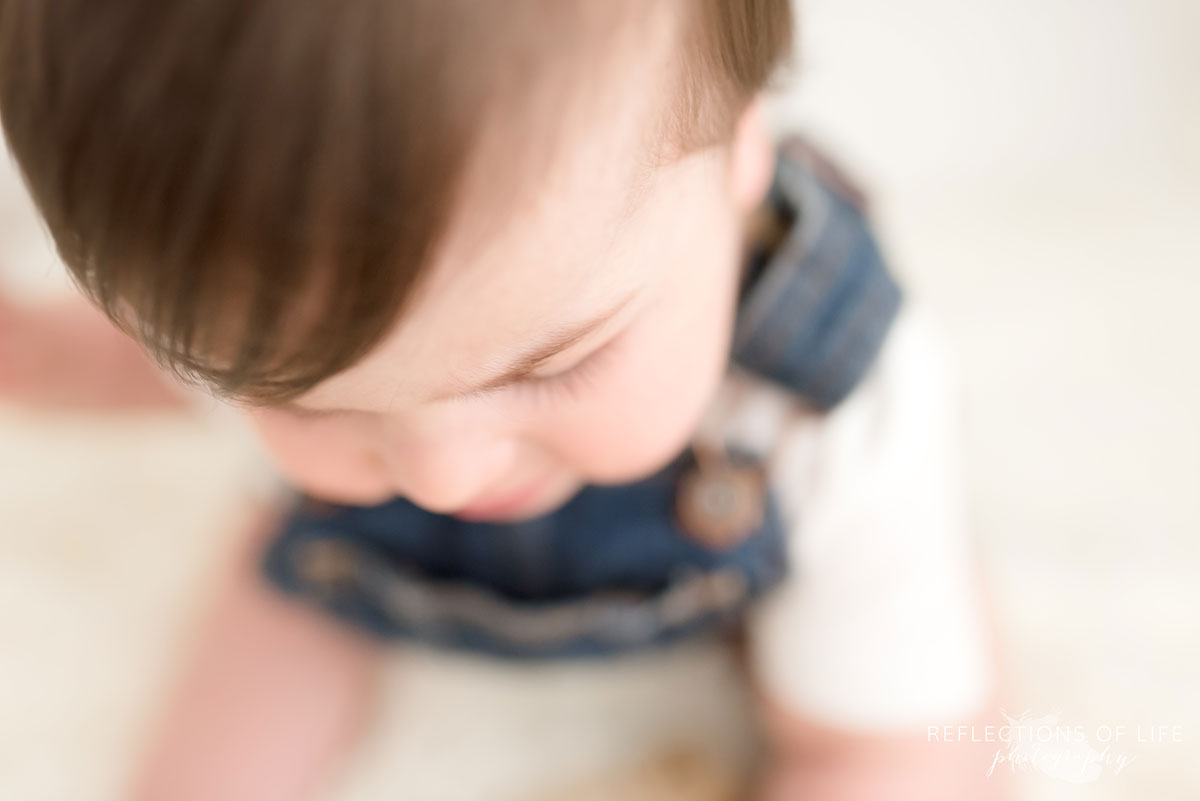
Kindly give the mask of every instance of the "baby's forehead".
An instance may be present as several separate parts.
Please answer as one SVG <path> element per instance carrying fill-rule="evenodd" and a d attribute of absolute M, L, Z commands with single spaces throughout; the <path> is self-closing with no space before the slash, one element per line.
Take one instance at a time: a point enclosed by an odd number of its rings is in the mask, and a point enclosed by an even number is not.
<path fill-rule="evenodd" d="M 439 250 L 439 259 L 452 271 L 480 250 L 524 247 L 528 242 L 543 243 L 562 237 L 576 241 L 581 248 L 592 244 L 587 237 L 624 222 L 636 209 L 656 177 L 662 162 L 656 142 L 650 104 L 634 95 L 609 98 L 609 103 L 585 117 L 526 135 L 518 131 L 504 131 L 490 137 L 482 137 L 472 151 L 460 179 Z"/>
<path fill-rule="evenodd" d="M 614 249 L 626 246 L 650 225 L 645 216 L 647 198 L 670 175 L 648 164 L 636 138 L 614 126 L 566 144 L 545 164 L 532 166 L 527 175 L 499 184 L 486 161 L 467 175 L 444 234 L 427 267 L 428 275 L 422 293 L 414 301 L 414 309 L 434 298 L 460 302 L 470 295 L 488 308 L 501 309 L 528 295 L 570 296 L 597 281 L 605 282 Z"/>

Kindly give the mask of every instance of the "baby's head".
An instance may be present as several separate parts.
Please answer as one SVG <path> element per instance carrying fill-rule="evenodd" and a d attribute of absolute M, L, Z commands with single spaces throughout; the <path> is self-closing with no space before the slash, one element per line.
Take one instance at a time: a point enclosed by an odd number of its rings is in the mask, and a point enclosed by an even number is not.
<path fill-rule="evenodd" d="M 351 503 L 379 502 L 397 493 L 430 510 L 512 520 L 551 510 L 584 483 L 633 481 L 663 466 L 688 442 L 725 369 L 740 267 L 743 221 L 764 195 L 774 158 L 755 99 L 790 44 L 788 0 L 325 0 L 7 0 L 0 8 L 0 108 L 10 145 L 65 262 L 82 288 L 165 365 L 245 407 L 285 473 L 315 495 Z"/>

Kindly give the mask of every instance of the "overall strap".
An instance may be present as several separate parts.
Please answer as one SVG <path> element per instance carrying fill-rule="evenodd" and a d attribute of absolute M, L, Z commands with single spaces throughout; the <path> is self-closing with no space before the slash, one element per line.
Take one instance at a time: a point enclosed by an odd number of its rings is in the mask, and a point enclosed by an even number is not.
<path fill-rule="evenodd" d="M 782 143 L 768 203 L 784 227 L 780 244 L 753 264 L 739 301 L 732 356 L 736 363 L 793 390 L 817 409 L 828 410 L 846 398 L 866 373 L 878 353 L 901 304 L 901 291 L 885 264 L 864 211 L 862 196 L 851 182 L 803 140 L 796 138 Z"/>

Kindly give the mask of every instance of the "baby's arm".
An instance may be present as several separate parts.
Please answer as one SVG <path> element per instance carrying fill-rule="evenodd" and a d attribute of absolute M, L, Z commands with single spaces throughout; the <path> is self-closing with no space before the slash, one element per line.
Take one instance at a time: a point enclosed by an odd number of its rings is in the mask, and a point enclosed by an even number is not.
<path fill-rule="evenodd" d="M 779 472 L 799 512 L 799 525 L 792 537 L 793 578 L 755 612 L 751 622 L 750 657 L 775 758 L 763 787 L 766 801 L 813 798 L 822 801 L 887 801 L 1004 798 L 1006 791 L 1002 765 L 988 777 L 994 754 L 1004 743 L 945 742 L 929 735 L 929 726 L 975 724 L 982 737 L 985 724 L 1001 723 L 994 637 L 969 542 L 960 436 L 961 415 L 951 371 L 935 334 L 911 306 L 900 315 L 872 373 L 844 404 L 825 417 L 804 419 L 786 433 Z"/>
<path fill-rule="evenodd" d="M 258 575 L 256 564 L 265 533 L 272 531 L 273 513 L 255 525 L 234 554 L 232 568 L 200 630 L 200 636 L 136 781 L 132 798 L 136 801 L 291 801 L 312 798 L 335 773 L 340 761 L 363 728 L 377 681 L 381 653 L 378 644 L 273 592 Z"/>
<path fill-rule="evenodd" d="M 773 751 L 758 797 L 759 801 L 940 801 L 1010 801 L 1012 794 L 1011 779 L 1003 762 L 989 774 L 999 744 L 982 737 L 986 725 L 995 728 L 995 706 L 986 703 L 974 718 L 955 719 L 954 725 L 974 726 L 979 735 L 973 742 L 969 735 L 954 743 L 930 743 L 926 730 L 875 733 L 839 728 L 806 717 L 767 698 L 760 699 L 759 711 Z"/>
<path fill-rule="evenodd" d="M 14 402 L 41 409 L 103 411 L 126 409 L 157 409 L 186 410 L 189 392 L 160 371 L 133 341 L 86 301 L 76 296 L 31 305 L 19 303 L 0 293 L 0 401 Z"/>

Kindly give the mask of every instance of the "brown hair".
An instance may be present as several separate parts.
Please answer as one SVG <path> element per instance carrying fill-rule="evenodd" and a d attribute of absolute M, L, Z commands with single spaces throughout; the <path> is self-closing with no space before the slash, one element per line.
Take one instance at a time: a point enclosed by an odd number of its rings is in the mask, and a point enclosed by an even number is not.
<path fill-rule="evenodd" d="M 356 361 L 376 344 L 417 290 L 428 257 L 449 223 L 465 162 L 491 118 L 512 116 L 525 89 L 554 75 L 577 77 L 604 39 L 597 31 L 657 4 L 639 0 L 508 0 L 491 3 L 448 0 L 5 0 L 0 5 L 0 112 L 8 142 L 62 258 L 83 291 L 175 374 L 243 402 L 273 403 L 294 397 Z M 791 45 L 789 0 L 674 0 L 679 9 L 678 97 L 670 103 L 663 132 L 679 153 L 728 139 L 738 112 L 760 90 Z"/>

